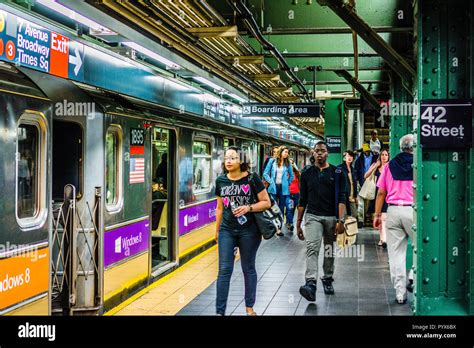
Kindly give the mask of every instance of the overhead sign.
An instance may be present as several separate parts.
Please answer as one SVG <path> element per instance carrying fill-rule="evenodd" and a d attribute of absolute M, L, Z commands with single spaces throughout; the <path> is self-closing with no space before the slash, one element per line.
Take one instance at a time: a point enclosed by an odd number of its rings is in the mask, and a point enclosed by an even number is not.
<path fill-rule="evenodd" d="M 444 150 L 468 148 L 472 146 L 472 119 L 473 115 L 472 108 L 472 102 L 469 100 L 438 99 L 436 100 L 425 100 L 421 102 L 420 113 L 420 140 L 421 146 L 425 149 L 442 149 Z"/>
<path fill-rule="evenodd" d="M 341 136 L 327 136 L 326 138 L 326 142 L 328 149 L 328 153 L 341 153 L 341 147 L 342 143 Z"/>
<path fill-rule="evenodd" d="M 244 103 L 242 109 L 242 116 L 245 117 L 318 117 L 320 114 L 320 105 L 318 104 L 301 103 L 289 104 L 276 104 L 248 103 Z"/>
<path fill-rule="evenodd" d="M 0 60 L 8 61 L 24 67 L 30 68 L 61 77 L 78 79 L 82 78 L 83 74 L 82 64 L 84 59 L 84 45 L 73 41 L 66 37 L 4 11 L 0 11 Z"/>

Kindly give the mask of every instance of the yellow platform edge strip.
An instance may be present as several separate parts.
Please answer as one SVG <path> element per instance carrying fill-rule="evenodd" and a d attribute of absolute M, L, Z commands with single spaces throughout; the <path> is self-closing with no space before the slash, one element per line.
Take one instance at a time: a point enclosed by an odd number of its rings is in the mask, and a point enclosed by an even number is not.
<path fill-rule="evenodd" d="M 111 316 L 115 314 L 149 291 L 166 281 L 173 276 L 174 276 L 181 272 L 195 262 L 200 259 L 204 256 L 212 251 L 218 247 L 215 245 L 202 253 L 198 255 L 189 261 L 182 267 L 178 268 L 174 271 L 161 278 L 140 291 L 109 311 L 103 314 L 105 316 Z"/>
<path fill-rule="evenodd" d="M 192 247 L 187 249 L 180 254 L 179 255 L 179 259 L 181 259 L 185 257 L 187 255 L 198 249 L 214 240 L 214 237 L 212 237 Z"/>

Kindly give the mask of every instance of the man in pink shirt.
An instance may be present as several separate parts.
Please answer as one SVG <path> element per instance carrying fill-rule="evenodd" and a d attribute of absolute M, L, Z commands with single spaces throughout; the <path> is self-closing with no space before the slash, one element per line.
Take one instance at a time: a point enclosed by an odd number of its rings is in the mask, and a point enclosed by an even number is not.
<path fill-rule="evenodd" d="M 412 238 L 413 210 L 412 206 L 413 202 L 413 143 L 414 139 L 412 134 L 407 134 L 400 139 L 400 149 L 402 152 L 393 158 L 382 173 L 377 183 L 379 190 L 376 198 L 375 217 L 373 225 L 377 229 L 381 221 L 381 212 L 384 200 L 388 203 L 387 217 L 386 221 L 388 254 L 389 258 L 391 279 L 396 291 L 396 302 L 400 304 L 405 304 L 407 299 L 406 264 L 406 253 L 408 238 Z"/>

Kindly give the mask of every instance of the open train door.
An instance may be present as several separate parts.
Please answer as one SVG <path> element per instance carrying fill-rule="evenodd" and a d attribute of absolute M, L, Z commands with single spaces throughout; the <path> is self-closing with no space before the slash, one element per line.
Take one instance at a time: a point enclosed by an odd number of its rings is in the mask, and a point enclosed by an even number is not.
<path fill-rule="evenodd" d="M 176 259 L 177 235 L 179 229 L 175 225 L 175 209 L 177 197 L 176 192 L 176 151 L 177 147 L 176 138 L 176 133 L 174 129 L 166 128 L 156 125 L 151 126 L 151 166 L 152 188 L 151 225 L 152 245 L 151 260 L 153 273 L 160 273 L 160 269 Z"/>

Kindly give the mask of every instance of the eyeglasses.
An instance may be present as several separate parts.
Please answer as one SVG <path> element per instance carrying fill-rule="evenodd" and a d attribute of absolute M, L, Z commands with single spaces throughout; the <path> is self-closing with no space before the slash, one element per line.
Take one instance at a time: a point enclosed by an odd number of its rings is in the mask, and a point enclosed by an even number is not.
<path fill-rule="evenodd" d="M 317 149 L 313 151 L 316 153 L 324 153 L 328 151 L 325 149 Z"/>
<path fill-rule="evenodd" d="M 239 159 L 238 157 L 224 157 L 224 161 L 231 161 L 231 162 L 235 161 Z"/>

